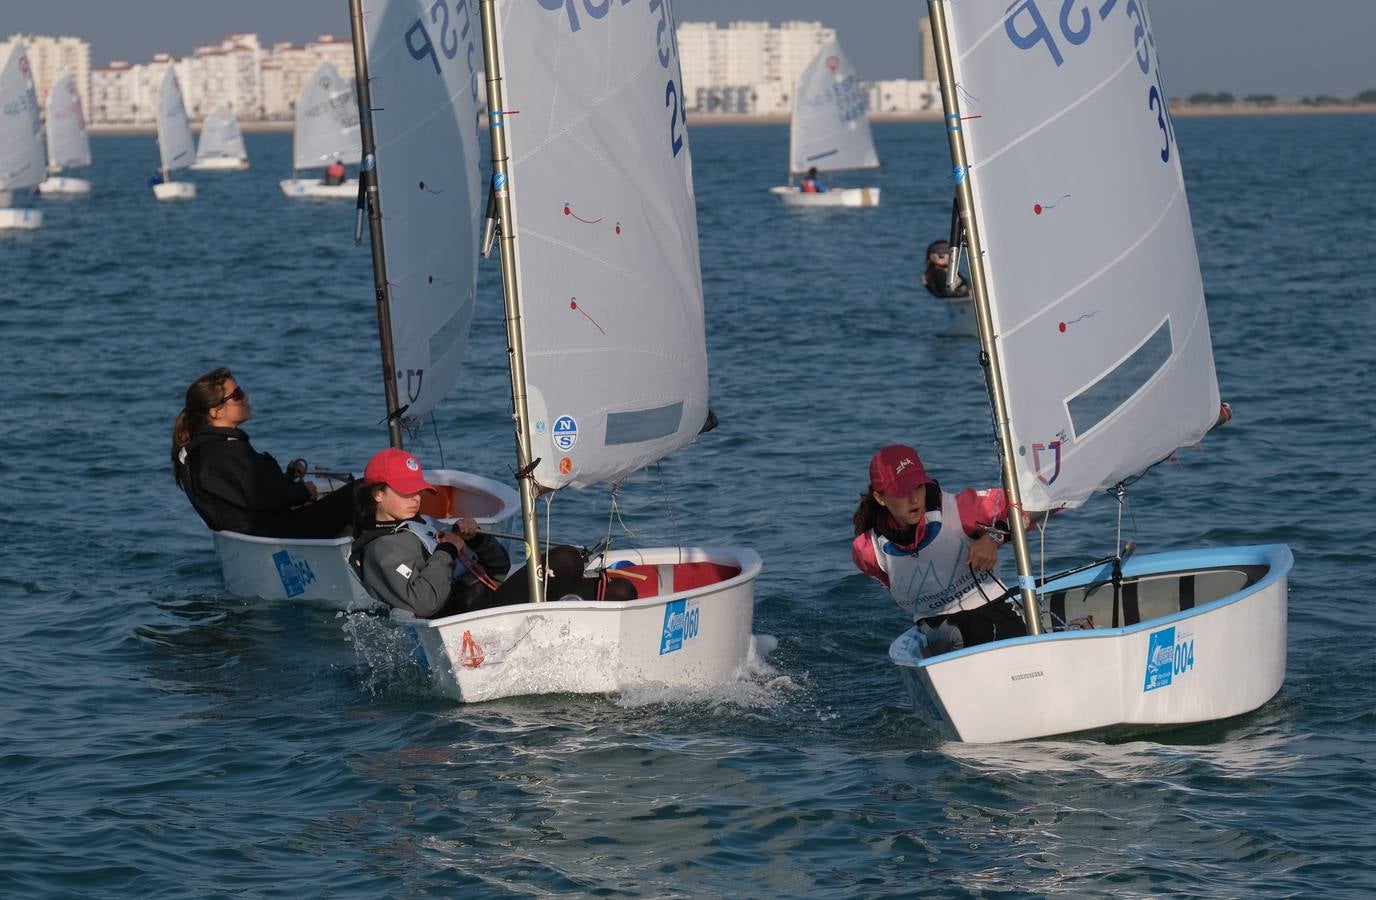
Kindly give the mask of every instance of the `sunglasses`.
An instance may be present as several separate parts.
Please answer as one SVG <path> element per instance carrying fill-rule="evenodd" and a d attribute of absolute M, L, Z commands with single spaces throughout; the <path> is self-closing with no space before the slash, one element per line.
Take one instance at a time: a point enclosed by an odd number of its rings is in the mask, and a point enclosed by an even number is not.
<path fill-rule="evenodd" d="M 243 401 L 247 395 L 241 386 L 236 386 L 235 390 L 226 395 L 216 406 L 216 408 L 232 401 Z"/>

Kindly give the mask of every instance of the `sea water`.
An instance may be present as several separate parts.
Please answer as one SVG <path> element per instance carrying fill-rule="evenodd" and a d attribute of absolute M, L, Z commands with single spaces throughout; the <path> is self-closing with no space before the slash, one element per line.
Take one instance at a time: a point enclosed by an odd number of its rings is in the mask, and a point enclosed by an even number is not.
<path fill-rule="evenodd" d="M 0 332 L 7 364 L 0 386 L 0 599 L 0 893 L 5 896 L 238 897 L 1084 895 L 1367 896 L 1376 890 L 1373 667 L 1373 333 L 1376 286 L 1376 118 L 1331 116 L 1178 121 L 1221 387 L 1237 418 L 1132 487 L 1121 528 L 1144 551 L 1281 541 L 1292 545 L 1289 674 L 1277 698 L 1247 717 L 1111 743 L 1067 739 L 982 747 L 944 743 L 912 717 L 885 649 L 906 624 L 892 601 L 849 564 L 850 517 L 878 445 L 910 441 L 945 487 L 997 483 L 996 449 L 974 342 L 942 335 L 944 311 L 920 289 L 923 247 L 947 229 L 951 187 L 944 133 L 936 123 L 876 126 L 882 169 L 830 181 L 882 187 L 883 205 L 873 210 L 785 211 L 767 189 L 785 178 L 785 127 L 697 127 L 692 132 L 716 431 L 623 486 L 610 518 L 606 491 L 560 493 L 551 510 L 556 538 L 593 542 L 611 526 L 619 544 L 741 543 L 764 556 L 754 625 L 766 654 L 747 680 L 709 692 L 647 691 L 617 697 L 540 696 L 458 707 L 431 688 L 408 640 L 383 619 L 227 596 L 208 537 L 169 475 L 169 430 L 187 382 L 213 366 L 228 365 L 252 398 L 256 447 L 355 472 L 386 440 L 368 249 L 352 245 L 353 204 L 285 200 L 275 182 L 290 174 L 290 135 L 248 135 L 249 172 L 195 175 L 196 201 L 158 204 L 145 184 L 158 158 L 152 137 L 95 138 L 90 198 L 42 201 L 44 229 L 0 238 Z M 486 263 L 463 383 L 413 445 L 424 460 L 509 480 L 513 454 L 496 260 Z M 1107 496 L 1053 522 L 1044 553 L 1048 567 L 1111 552 L 1119 525 Z"/>

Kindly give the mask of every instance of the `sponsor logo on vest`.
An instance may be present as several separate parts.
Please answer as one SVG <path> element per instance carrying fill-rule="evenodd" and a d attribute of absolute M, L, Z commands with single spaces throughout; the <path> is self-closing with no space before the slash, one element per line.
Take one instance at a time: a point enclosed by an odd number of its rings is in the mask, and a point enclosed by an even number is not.
<path fill-rule="evenodd" d="M 699 630 L 700 612 L 696 600 L 690 604 L 687 599 L 670 601 L 665 607 L 665 616 L 662 630 L 659 654 L 664 655 L 681 649 L 686 641 L 691 640 L 697 636 Z"/>
<path fill-rule="evenodd" d="M 273 554 L 272 559 L 276 567 L 285 592 L 288 598 L 296 597 L 304 593 L 308 585 L 315 583 L 316 577 L 306 559 L 293 557 L 286 549 Z"/>

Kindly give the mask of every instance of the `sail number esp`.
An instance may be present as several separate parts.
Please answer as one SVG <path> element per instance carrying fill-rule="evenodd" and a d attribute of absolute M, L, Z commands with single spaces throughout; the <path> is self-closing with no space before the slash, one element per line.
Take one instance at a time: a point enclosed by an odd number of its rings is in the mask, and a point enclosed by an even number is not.
<path fill-rule="evenodd" d="M 1050 9 L 1058 0 L 1016 0 L 1007 10 L 1004 24 L 1006 34 L 1014 46 L 1025 51 L 1044 46 L 1057 67 L 1063 65 L 1064 57 L 1057 36 L 1072 47 L 1085 44 L 1092 36 L 1092 19 L 1089 0 L 1060 0 L 1059 12 L 1055 16 L 1056 28 L 1054 33 L 1040 7 L 1044 5 Z M 1161 135 L 1160 157 L 1163 163 L 1169 163 L 1175 135 L 1160 71 L 1156 45 L 1145 10 L 1139 0 L 1128 0 L 1120 5 L 1120 0 L 1098 0 L 1096 13 L 1100 21 L 1106 21 L 1117 7 L 1133 22 L 1133 44 L 1138 67 L 1146 79 L 1148 112 L 1153 115 Z"/>
<path fill-rule="evenodd" d="M 405 45 L 411 57 L 418 61 L 429 59 L 437 76 L 442 74 L 441 66 L 431 34 L 432 27 L 439 38 L 438 45 L 446 60 L 454 60 L 462 48 L 465 53 L 469 76 L 470 96 L 475 103 L 478 99 L 476 58 L 478 53 L 475 38 L 477 30 L 473 25 L 467 0 L 453 0 L 453 17 L 451 21 L 450 0 L 432 0 L 425 15 L 414 20 L 404 34 Z M 424 21 L 429 18 L 429 27 Z"/>
<path fill-rule="evenodd" d="M 665 88 L 665 107 L 669 112 L 669 144 L 675 158 L 683 148 L 686 136 L 686 112 L 681 89 L 674 76 L 678 73 L 677 58 L 676 27 L 670 7 L 670 0 L 649 0 L 648 7 L 650 13 L 658 18 L 655 37 L 655 47 L 660 66 L 668 72 Z M 602 20 L 612 8 L 614 0 L 536 0 L 543 8 L 552 12 L 565 11 L 571 34 L 579 32 L 584 24 L 579 14 L 579 7 L 592 20 Z M 636 0 L 617 0 L 616 5 L 623 7 L 632 4 Z"/>

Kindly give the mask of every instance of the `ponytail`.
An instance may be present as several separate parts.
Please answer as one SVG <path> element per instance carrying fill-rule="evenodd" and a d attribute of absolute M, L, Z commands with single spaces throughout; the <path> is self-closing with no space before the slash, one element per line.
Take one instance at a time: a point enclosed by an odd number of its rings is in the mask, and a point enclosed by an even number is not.
<path fill-rule="evenodd" d="M 874 497 L 872 489 L 867 488 L 860 496 L 859 504 L 853 516 L 854 532 L 856 536 L 862 535 L 871 529 L 877 512 L 883 507 Z"/>
<path fill-rule="evenodd" d="M 210 411 L 225 402 L 223 384 L 233 378 L 229 369 L 218 368 L 199 377 L 189 385 L 186 391 L 185 405 L 175 418 L 172 430 L 171 459 L 172 473 L 177 484 L 184 490 L 188 479 L 188 468 L 182 456 L 191 439 L 193 428 L 208 423 Z"/>

